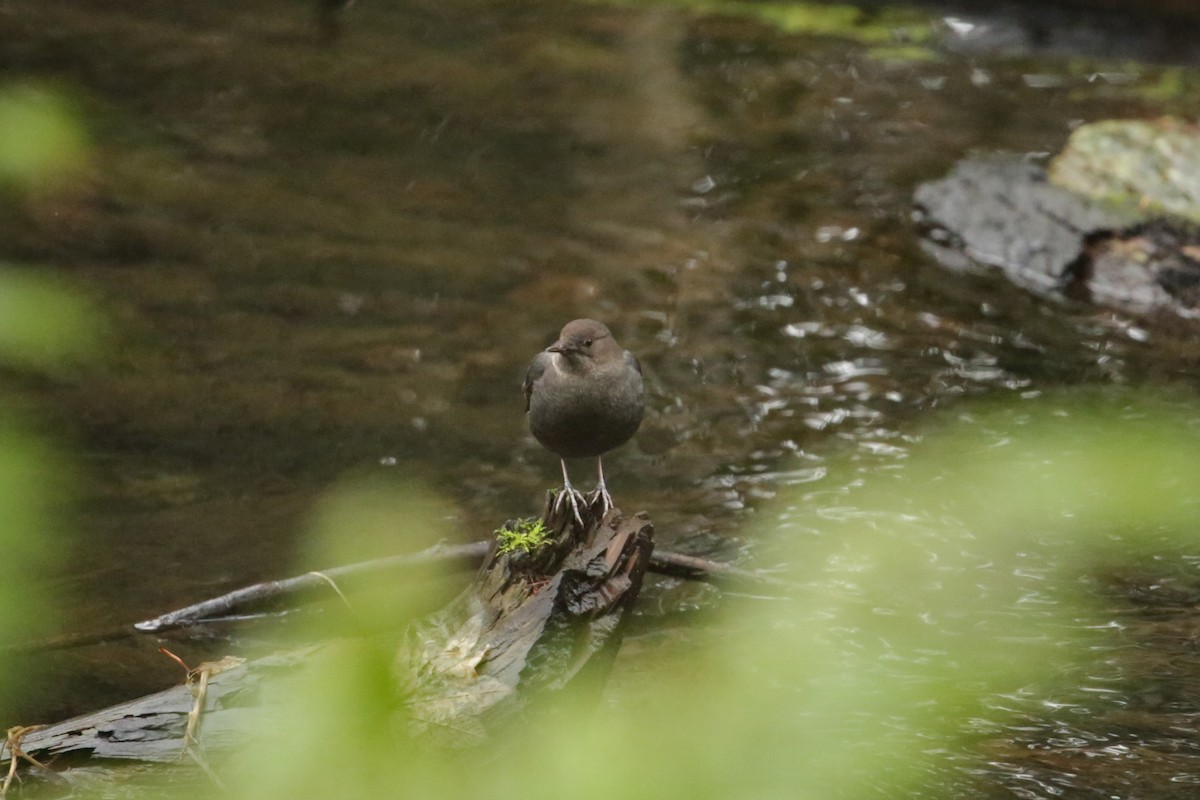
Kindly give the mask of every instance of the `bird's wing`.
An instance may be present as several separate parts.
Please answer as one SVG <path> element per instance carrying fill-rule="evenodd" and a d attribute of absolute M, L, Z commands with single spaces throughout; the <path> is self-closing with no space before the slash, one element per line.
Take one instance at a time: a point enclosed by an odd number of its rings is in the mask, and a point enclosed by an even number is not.
<path fill-rule="evenodd" d="M 530 402 L 534 384 L 543 375 L 545 371 L 550 354 L 544 352 L 538 354 L 531 363 L 524 378 L 523 387 L 526 413 L 530 408 Z"/>
<path fill-rule="evenodd" d="M 626 364 L 633 367 L 639 375 L 642 375 L 642 369 L 639 360 L 629 351 L 624 351 L 624 357 Z"/>

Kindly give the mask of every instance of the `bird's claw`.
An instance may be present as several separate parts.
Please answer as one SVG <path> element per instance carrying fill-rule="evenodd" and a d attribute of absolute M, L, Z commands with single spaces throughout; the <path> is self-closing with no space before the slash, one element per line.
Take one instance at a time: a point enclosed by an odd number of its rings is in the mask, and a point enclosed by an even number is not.
<path fill-rule="evenodd" d="M 575 489 L 567 485 L 556 497 L 554 503 L 554 509 L 555 513 L 561 513 L 563 504 L 569 505 L 572 513 L 573 518 L 581 531 L 585 526 L 579 508 L 579 501 L 583 499 Z"/>
<path fill-rule="evenodd" d="M 598 500 L 600 505 L 598 518 L 603 518 L 614 506 L 613 499 L 605 487 L 599 486 L 596 491 L 592 503 L 593 505 Z"/>

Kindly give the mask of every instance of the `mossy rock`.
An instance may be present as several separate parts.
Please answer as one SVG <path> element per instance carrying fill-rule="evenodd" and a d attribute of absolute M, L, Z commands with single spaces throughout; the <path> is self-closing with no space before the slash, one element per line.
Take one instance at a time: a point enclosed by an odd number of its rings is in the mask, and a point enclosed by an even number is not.
<path fill-rule="evenodd" d="M 1152 214 L 1169 214 L 1200 223 L 1200 127 L 1169 117 L 1151 121 L 1125 120 L 1102 121 L 1078 127 L 1071 136 L 1065 149 L 1051 163 L 1049 174 L 1053 183 L 1089 198 L 1120 206 L 1132 206 Z"/>

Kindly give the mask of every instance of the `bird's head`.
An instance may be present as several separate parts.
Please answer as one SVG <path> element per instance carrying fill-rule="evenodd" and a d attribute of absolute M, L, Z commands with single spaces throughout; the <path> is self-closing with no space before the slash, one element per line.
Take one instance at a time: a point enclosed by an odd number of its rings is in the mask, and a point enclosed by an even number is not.
<path fill-rule="evenodd" d="M 570 322 L 563 328 L 557 341 L 547 348 L 547 352 L 558 353 L 570 360 L 611 357 L 613 353 L 620 354 L 621 350 L 604 324 L 591 319 L 581 319 Z"/>

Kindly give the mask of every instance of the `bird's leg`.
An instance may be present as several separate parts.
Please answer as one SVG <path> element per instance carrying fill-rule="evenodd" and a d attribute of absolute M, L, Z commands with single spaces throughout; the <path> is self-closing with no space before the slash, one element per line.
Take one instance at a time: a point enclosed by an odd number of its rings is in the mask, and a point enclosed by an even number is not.
<path fill-rule="evenodd" d="M 603 472 L 602 457 L 598 457 L 597 461 L 598 483 L 596 492 L 601 502 L 601 506 L 600 517 L 603 517 L 613 506 L 613 500 L 607 489 Z"/>
<path fill-rule="evenodd" d="M 577 492 L 570 482 L 565 459 L 560 459 L 564 482 L 564 489 L 558 496 L 555 501 L 554 507 L 556 512 L 560 509 L 560 505 L 563 501 L 564 495 L 571 509 L 574 519 L 581 530 L 585 527 L 578 506 Z"/>

